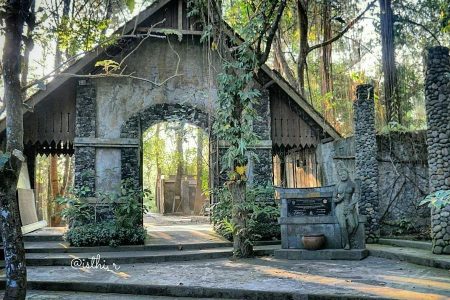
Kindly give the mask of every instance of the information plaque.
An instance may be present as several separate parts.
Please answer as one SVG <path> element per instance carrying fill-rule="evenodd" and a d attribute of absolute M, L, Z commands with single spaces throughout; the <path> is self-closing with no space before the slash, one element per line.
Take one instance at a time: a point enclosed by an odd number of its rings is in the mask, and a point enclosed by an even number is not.
<path fill-rule="evenodd" d="M 331 214 L 331 210 L 332 198 L 330 197 L 322 197 L 318 198 L 307 198 L 291 199 L 287 199 L 287 209 L 288 217 L 307 216 L 325 216 Z"/>

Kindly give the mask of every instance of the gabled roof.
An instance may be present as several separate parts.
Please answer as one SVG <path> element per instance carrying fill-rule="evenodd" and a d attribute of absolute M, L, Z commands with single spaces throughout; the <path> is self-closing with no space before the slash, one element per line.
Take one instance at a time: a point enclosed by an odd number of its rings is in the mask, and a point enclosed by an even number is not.
<path fill-rule="evenodd" d="M 292 99 L 302 109 L 328 134 L 335 139 L 341 138 L 341 135 L 323 118 L 321 114 L 314 109 L 295 89 L 280 76 L 266 65 L 262 65 L 262 71 Z M 116 30 L 115 34 L 124 35 L 132 33 L 134 29 L 138 27 L 166 5 L 175 0 L 156 0 L 153 4 Z M 108 47 L 98 46 L 68 67 L 64 72 L 70 74 L 81 74 L 90 71 L 97 61 L 104 55 Z M 45 90 L 40 90 L 28 98 L 25 102 L 31 107 L 33 107 L 57 90 L 62 85 L 70 80 L 71 76 L 56 76 L 52 81 L 47 84 Z M 6 129 L 6 119 L 0 120 L 0 133 Z M 189 34 L 189 32 L 183 32 L 181 33 Z"/>

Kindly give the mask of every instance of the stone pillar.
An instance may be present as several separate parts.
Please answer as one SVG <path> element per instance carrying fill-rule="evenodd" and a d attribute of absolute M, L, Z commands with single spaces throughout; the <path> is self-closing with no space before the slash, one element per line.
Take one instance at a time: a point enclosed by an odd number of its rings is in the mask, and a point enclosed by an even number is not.
<path fill-rule="evenodd" d="M 140 163 L 141 157 L 141 144 L 139 148 L 133 147 L 125 147 L 121 149 L 121 180 L 130 180 L 132 185 L 136 188 L 140 188 L 142 186 L 141 181 L 141 167 Z M 142 142 L 141 135 L 141 118 L 139 114 L 129 119 L 122 127 L 121 132 L 121 138 L 125 138 L 140 139 Z"/>
<path fill-rule="evenodd" d="M 354 135 L 355 143 L 355 164 L 356 174 L 355 179 L 359 182 L 361 190 L 361 196 L 359 204 L 359 214 L 367 216 L 366 239 L 367 243 L 376 243 L 379 237 L 379 213 L 378 184 L 378 178 L 379 174 L 378 170 L 376 137 L 375 124 L 374 99 L 374 91 L 372 85 L 365 84 L 357 86 L 357 98 L 354 104 L 354 115 L 355 131 Z"/>
<path fill-rule="evenodd" d="M 450 62 L 449 49 L 444 47 L 433 47 L 428 50 L 425 75 L 426 77 L 425 88 L 427 119 L 427 139 L 430 193 L 441 190 L 450 190 L 450 84 Z M 431 226 L 432 232 L 432 252 L 438 254 L 450 254 L 450 205 L 441 209 L 436 208 L 432 208 Z"/>
<path fill-rule="evenodd" d="M 96 89 L 90 80 L 79 80 L 78 82 L 76 100 L 76 111 L 75 138 L 95 138 L 96 134 Z M 89 187 L 91 191 L 90 196 L 94 196 L 95 190 L 95 180 L 96 176 L 95 171 L 95 163 L 96 151 L 94 146 L 77 145 L 75 140 L 74 150 L 75 158 L 74 168 L 75 170 L 74 182 L 75 188 L 85 187 Z"/>
<path fill-rule="evenodd" d="M 256 154 L 259 159 L 250 163 L 249 168 L 249 180 L 251 185 L 262 185 L 273 184 L 273 170 L 272 151 L 271 130 L 271 126 L 270 122 L 271 118 L 270 109 L 270 95 L 268 89 L 260 89 L 261 94 L 260 101 L 255 105 L 255 109 L 259 118 L 253 122 L 253 129 L 260 140 L 257 145 L 252 151 Z"/>

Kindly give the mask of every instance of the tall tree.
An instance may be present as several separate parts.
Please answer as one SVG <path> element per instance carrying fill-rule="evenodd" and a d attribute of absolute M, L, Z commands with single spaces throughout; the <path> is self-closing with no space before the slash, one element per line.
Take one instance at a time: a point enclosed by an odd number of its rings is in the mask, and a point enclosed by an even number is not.
<path fill-rule="evenodd" d="M 24 41 L 24 49 L 22 65 L 21 74 L 21 84 L 22 86 L 26 86 L 28 81 L 29 65 L 29 58 L 30 54 L 34 47 L 33 32 L 36 24 L 35 19 L 35 7 L 36 5 L 34 0 L 33 0 L 30 7 L 32 18 L 28 23 L 26 36 L 23 37 Z M 24 97 L 26 97 L 26 94 L 24 94 Z"/>
<path fill-rule="evenodd" d="M 61 221 L 60 213 L 62 209 L 62 206 L 56 202 L 56 198 L 59 196 L 62 189 L 59 186 L 58 161 L 58 155 L 50 155 L 49 175 L 50 185 L 51 188 L 48 200 L 48 205 L 50 222 L 51 226 L 58 226 Z M 67 27 L 67 23 L 69 19 L 70 6 L 71 2 L 70 0 L 63 0 L 62 2 L 63 6 L 62 11 L 62 15 L 56 14 L 56 18 L 60 21 L 58 27 Z M 61 35 L 58 35 L 56 40 L 55 51 L 55 56 L 54 67 L 57 73 L 59 73 L 59 69 L 58 69 L 62 62 L 63 58 L 63 54 L 61 50 Z M 70 164 L 66 163 L 65 162 L 64 167 L 66 168 L 70 167 Z M 64 169 L 63 174 L 68 174 L 66 173 L 70 170 Z"/>
<path fill-rule="evenodd" d="M 196 128 L 197 134 L 197 153 L 196 176 L 197 176 L 196 183 L 196 190 L 194 208 L 194 213 L 199 214 L 202 208 L 203 201 L 202 192 L 202 187 L 203 165 L 203 132 L 201 128 Z"/>
<path fill-rule="evenodd" d="M 175 188 L 174 190 L 175 192 L 174 207 L 173 212 L 177 212 L 179 207 L 183 207 L 183 201 L 187 200 L 182 198 L 182 186 L 183 172 L 184 158 L 183 160 L 184 155 L 183 151 L 184 131 L 184 123 L 179 122 L 176 129 L 176 149 L 177 165 L 176 169 Z"/>
<path fill-rule="evenodd" d="M 326 45 L 322 48 L 321 71 L 321 77 L 322 81 L 321 88 L 322 96 L 332 91 L 332 87 L 333 85 L 331 73 L 332 73 L 332 43 Z M 322 6 L 321 24 L 322 26 L 323 39 L 324 41 L 328 40 L 332 38 L 331 8 L 331 0 L 324 0 Z"/>
<path fill-rule="evenodd" d="M 5 153 L 0 153 L 0 220 L 5 258 L 6 276 L 6 286 L 4 299 L 25 299 L 26 293 L 26 276 L 25 253 L 20 221 L 20 215 L 16 191 L 18 179 L 22 163 L 25 159 L 23 155 L 23 97 L 20 79 L 21 48 L 23 40 L 24 25 L 35 18 L 31 9 L 32 0 L 7 0 L 3 6 L 2 18 L 5 26 L 4 31 L 5 41 L 3 51 L 3 65 L 4 99 L 6 106 L 6 135 L 7 141 Z"/>
<path fill-rule="evenodd" d="M 160 212 L 163 211 L 159 206 L 159 201 L 158 201 L 160 193 L 160 188 L 159 190 L 162 172 L 161 163 L 161 152 L 159 147 L 155 153 L 156 174 L 155 199 L 156 203 L 156 204 Z M 161 142 L 160 135 L 161 128 L 161 123 L 156 124 L 156 130 L 155 134 L 156 142 L 157 142 L 156 147 L 158 147 Z"/>
<path fill-rule="evenodd" d="M 391 0 L 379 0 L 380 10 L 381 39 L 382 43 L 382 64 L 384 83 L 384 99 L 386 111 L 386 122 L 395 121 L 402 124 L 401 115 L 401 110 L 399 100 L 396 94 L 397 78 L 395 62 L 394 31 L 394 19 Z"/>
<path fill-rule="evenodd" d="M 345 24 L 345 25 L 340 31 L 329 38 L 325 39 L 321 42 L 314 45 L 310 46 L 308 40 L 308 35 L 310 29 L 308 11 L 310 3 L 308 0 L 297 0 L 297 11 L 299 34 L 299 49 L 297 61 L 297 68 L 298 84 L 300 92 L 305 96 L 305 72 L 307 68 L 307 56 L 313 51 L 330 45 L 344 36 L 364 15 L 371 7 L 375 4 L 376 0 L 371 1 L 364 10 L 351 20 Z"/>
<path fill-rule="evenodd" d="M 241 29 L 244 40 L 236 37 L 223 22 L 222 1 L 211 1 L 209 6 L 205 8 L 203 1 L 196 1 L 196 8 L 204 18 L 205 28 L 211 27 L 211 38 L 222 59 L 223 71 L 218 78 L 219 87 L 218 98 L 219 108 L 216 115 L 216 121 L 213 126 L 218 139 L 225 140 L 230 143 L 223 160 L 224 169 L 228 171 L 229 179 L 226 185 L 231 195 L 232 201 L 233 244 L 235 257 L 250 257 L 253 253 L 253 247 L 250 240 L 250 234 L 247 222 L 249 210 L 246 199 L 247 183 L 246 173 L 251 152 L 251 145 L 257 138 L 251 129 L 252 123 L 256 116 L 253 106 L 258 100 L 259 92 L 255 87 L 253 79 L 258 76 L 259 69 L 267 61 L 278 26 L 286 4 L 286 0 L 272 0 L 270 1 L 245 1 L 242 6 L 241 16 L 248 16 L 241 23 Z"/>
<path fill-rule="evenodd" d="M 322 53 L 320 66 L 321 84 L 321 89 L 323 108 L 322 110 L 324 115 L 327 120 L 333 120 L 335 119 L 333 110 L 330 111 L 327 107 L 328 102 L 332 103 L 332 94 L 331 94 L 333 86 L 332 75 L 332 43 L 322 46 Z M 332 38 L 331 5 L 331 0 L 324 0 L 322 4 L 321 23 L 323 39 L 324 41 L 328 40 Z"/>

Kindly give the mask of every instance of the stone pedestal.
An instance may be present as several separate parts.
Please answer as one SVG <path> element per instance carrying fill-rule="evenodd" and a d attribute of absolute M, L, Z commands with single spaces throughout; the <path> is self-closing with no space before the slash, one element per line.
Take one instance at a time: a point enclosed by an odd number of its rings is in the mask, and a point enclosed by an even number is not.
<path fill-rule="evenodd" d="M 330 249 L 314 250 L 314 251 L 302 249 L 281 249 L 279 250 L 275 250 L 275 257 L 279 259 L 298 260 L 361 260 L 365 258 L 369 255 L 369 251 L 366 249 L 353 249 L 349 250 L 337 249 Z"/>
<path fill-rule="evenodd" d="M 365 231 L 364 224 L 367 219 L 363 216 L 359 216 L 359 226 L 355 233 L 351 238 L 351 250 L 344 250 L 342 246 L 342 237 L 340 228 L 337 220 L 334 214 L 334 208 L 332 204 L 332 197 L 334 186 L 328 186 L 319 188 L 289 189 L 280 189 L 277 191 L 281 200 L 281 215 L 279 221 L 281 228 L 282 249 L 275 251 L 275 257 L 282 259 L 313 259 L 322 260 L 331 259 L 354 260 L 361 260 L 369 254 L 365 248 Z M 323 234 L 326 240 L 323 249 L 319 250 L 306 250 L 302 241 L 302 236 L 311 234 Z"/>

